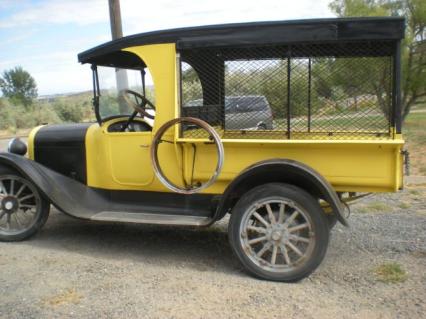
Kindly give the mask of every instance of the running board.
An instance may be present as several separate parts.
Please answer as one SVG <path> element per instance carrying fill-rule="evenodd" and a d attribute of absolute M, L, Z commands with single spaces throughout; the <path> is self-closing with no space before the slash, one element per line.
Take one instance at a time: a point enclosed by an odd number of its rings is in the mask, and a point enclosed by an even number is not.
<path fill-rule="evenodd" d="M 202 226 L 208 225 L 211 221 L 211 217 L 191 216 L 174 215 L 160 214 L 140 213 L 118 212 L 104 211 L 91 216 L 90 220 L 102 221 L 125 222 L 133 223 L 152 224 L 175 225 Z"/>

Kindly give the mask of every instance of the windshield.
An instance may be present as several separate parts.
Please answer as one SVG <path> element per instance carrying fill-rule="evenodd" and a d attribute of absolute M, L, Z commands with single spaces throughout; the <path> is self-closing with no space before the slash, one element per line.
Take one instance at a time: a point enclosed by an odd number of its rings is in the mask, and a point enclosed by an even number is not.
<path fill-rule="evenodd" d="M 127 104 L 122 95 L 123 91 L 127 89 L 131 90 L 146 96 L 150 101 L 154 103 L 154 95 L 151 77 L 146 68 L 145 70 L 146 74 L 144 76 L 144 71 L 109 67 L 98 67 L 97 72 L 99 84 L 99 90 L 98 94 L 99 100 L 99 114 L 102 119 L 105 119 L 122 115 L 125 116 L 129 116 L 135 111 L 131 106 Z M 140 103 L 140 101 L 135 100 L 136 103 Z"/>

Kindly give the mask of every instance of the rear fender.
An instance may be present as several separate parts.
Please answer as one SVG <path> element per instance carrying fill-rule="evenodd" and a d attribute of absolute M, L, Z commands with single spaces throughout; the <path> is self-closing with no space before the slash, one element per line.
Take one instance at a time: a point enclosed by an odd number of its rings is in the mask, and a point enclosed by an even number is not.
<path fill-rule="evenodd" d="M 302 188 L 316 198 L 322 199 L 330 205 L 332 212 L 343 225 L 348 226 L 348 223 L 344 215 L 344 206 L 332 186 L 322 175 L 312 168 L 300 162 L 287 159 L 275 159 L 260 162 L 248 167 L 243 171 L 229 184 L 222 197 L 217 209 L 216 214 L 217 219 L 223 217 L 243 194 L 252 188 L 267 183 L 287 183 Z"/>

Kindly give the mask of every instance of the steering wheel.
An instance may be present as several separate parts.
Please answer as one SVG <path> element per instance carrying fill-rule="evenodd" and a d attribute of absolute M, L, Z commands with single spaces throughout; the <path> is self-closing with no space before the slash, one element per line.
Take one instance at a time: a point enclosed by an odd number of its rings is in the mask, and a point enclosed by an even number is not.
<path fill-rule="evenodd" d="M 182 117 L 173 119 L 167 122 L 160 127 L 154 137 L 151 146 L 151 159 L 154 172 L 157 177 L 168 189 L 181 194 L 192 194 L 197 193 L 215 183 L 222 169 L 224 161 L 224 148 L 220 136 L 212 126 L 200 119 L 189 117 Z M 202 184 L 198 184 L 198 183 L 181 187 L 173 183 L 170 179 L 166 177 L 160 166 L 158 155 L 158 145 L 163 142 L 171 143 L 176 145 L 176 141 L 163 140 L 163 135 L 168 129 L 177 124 L 182 124 L 187 123 L 195 125 L 206 131 L 209 135 L 209 140 L 215 144 L 218 158 L 215 170 L 209 180 Z"/>
<path fill-rule="evenodd" d="M 155 117 L 154 115 L 150 114 L 146 111 L 146 106 L 149 105 L 151 109 L 155 111 L 155 105 L 144 96 L 141 94 L 135 91 L 129 89 L 125 89 L 122 91 L 122 95 L 126 103 L 132 107 L 135 111 L 136 112 L 150 119 L 154 119 Z M 143 101 L 139 104 L 132 100 L 130 96 L 134 96 L 137 101 L 136 97 Z"/>
<path fill-rule="evenodd" d="M 153 120 L 156 116 L 151 114 L 146 111 L 146 106 L 149 105 L 151 109 L 155 111 L 155 107 L 154 104 L 141 94 L 135 91 L 127 89 L 122 90 L 121 95 L 126 103 L 132 107 L 134 111 L 127 121 L 122 127 L 120 131 L 124 133 L 139 112 L 142 117 L 146 117 Z M 136 102 L 138 97 L 142 102 L 138 104 Z M 133 96 L 135 101 L 132 100 L 130 96 Z"/>

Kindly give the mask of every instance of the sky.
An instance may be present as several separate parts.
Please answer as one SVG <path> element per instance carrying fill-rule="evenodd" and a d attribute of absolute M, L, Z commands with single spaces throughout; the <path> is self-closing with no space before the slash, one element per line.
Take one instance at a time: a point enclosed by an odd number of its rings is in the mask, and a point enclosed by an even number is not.
<path fill-rule="evenodd" d="M 39 95 L 79 92 L 91 89 L 91 74 L 89 65 L 82 65 L 77 62 L 77 53 L 110 40 L 111 36 L 109 21 L 108 0 L 0 0 L 0 73 L 19 65 L 29 72 L 36 79 Z M 217 0 L 213 1 L 191 0 L 121 0 L 121 9 L 124 36 L 137 33 L 179 27 L 225 23 L 282 20 L 333 17 L 327 5 L 332 0 Z"/>

